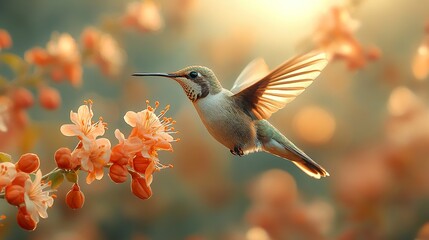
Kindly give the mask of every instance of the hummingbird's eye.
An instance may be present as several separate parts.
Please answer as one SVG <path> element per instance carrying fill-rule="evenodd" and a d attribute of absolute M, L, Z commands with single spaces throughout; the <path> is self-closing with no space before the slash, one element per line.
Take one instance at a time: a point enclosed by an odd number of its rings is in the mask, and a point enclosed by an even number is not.
<path fill-rule="evenodd" d="M 199 74 L 197 73 L 199 72 L 193 71 L 192 70 L 189 74 L 189 77 L 193 79 L 197 78 Z"/>

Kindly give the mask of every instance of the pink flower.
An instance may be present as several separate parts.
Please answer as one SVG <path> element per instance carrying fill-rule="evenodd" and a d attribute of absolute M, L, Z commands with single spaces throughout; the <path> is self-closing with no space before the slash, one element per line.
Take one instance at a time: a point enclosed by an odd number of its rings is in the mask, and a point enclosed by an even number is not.
<path fill-rule="evenodd" d="M 323 16 L 320 20 L 313 37 L 314 42 L 323 50 L 331 54 L 334 59 L 342 59 L 346 61 L 350 69 L 356 69 L 364 67 L 366 64 L 367 60 L 375 60 L 380 54 L 378 50 L 374 47 L 365 50 L 361 43 L 356 38 L 354 34 L 359 26 L 359 22 L 353 19 L 347 9 L 343 7 L 336 6 L 331 8 L 329 12 Z"/>
<path fill-rule="evenodd" d="M 7 132 L 8 130 L 8 124 L 11 116 L 10 112 L 13 104 L 11 100 L 8 97 L 0 96 L 0 132 Z"/>
<path fill-rule="evenodd" d="M 101 119 L 97 122 L 93 123 L 92 120 L 93 115 L 92 106 L 92 100 L 88 100 L 87 105 L 81 105 L 76 113 L 72 111 L 70 113 L 70 119 L 75 124 L 66 124 L 62 125 L 60 129 L 63 135 L 68 136 L 77 136 L 81 138 L 86 137 L 90 139 L 94 139 L 99 136 L 103 135 L 105 131 L 105 125 Z"/>
<path fill-rule="evenodd" d="M 134 128 L 129 136 L 137 136 L 145 143 L 146 147 L 146 151 L 151 150 L 151 151 L 158 150 L 164 150 L 173 151 L 170 143 L 174 140 L 169 131 L 172 130 L 168 127 L 175 122 L 170 118 L 162 117 L 169 108 L 168 105 L 160 114 L 159 116 L 156 115 L 151 107 L 139 112 L 128 111 L 124 117 L 125 122 Z M 145 156 L 151 155 L 151 153 L 143 152 L 142 151 L 142 155 Z"/>
<path fill-rule="evenodd" d="M 47 218 L 48 216 L 47 212 L 47 208 L 53 206 L 53 198 L 49 195 L 51 191 L 42 191 L 47 187 L 49 187 L 49 184 L 42 183 L 42 174 L 40 170 L 37 170 L 35 178 L 33 182 L 29 177 L 25 183 L 25 191 L 24 196 L 25 206 L 28 213 L 37 224 L 39 220 L 39 216 L 43 218 Z"/>
<path fill-rule="evenodd" d="M 119 74 L 123 67 L 125 59 L 125 54 L 123 50 L 119 46 L 116 40 L 109 34 L 101 32 L 96 29 L 91 27 L 87 27 L 83 32 L 81 38 L 82 43 L 85 51 L 93 62 L 97 64 L 101 69 L 104 74 L 110 76 L 114 76 Z"/>
<path fill-rule="evenodd" d="M 126 139 L 123 133 L 119 132 L 121 131 L 117 129 L 115 131 L 115 137 L 119 140 L 119 144 L 116 145 L 112 150 L 112 154 L 110 160 L 113 164 L 114 163 L 121 165 L 125 165 L 128 164 L 130 160 L 134 157 L 137 152 L 141 151 L 144 147 L 143 143 L 139 138 L 135 137 L 130 137 Z"/>
<path fill-rule="evenodd" d="M 151 32 L 160 30 L 164 24 L 159 11 L 159 7 L 151 0 L 140 1 L 130 2 L 127 6 L 126 14 L 123 18 L 123 22 L 125 26 L 133 27 L 140 31 L 145 32 Z"/>
<path fill-rule="evenodd" d="M 111 152 L 111 145 L 109 140 L 105 138 L 95 139 L 83 138 L 82 143 L 82 147 L 75 150 L 72 154 L 72 158 L 78 159 L 81 165 L 81 169 L 89 173 L 85 181 L 89 184 L 92 183 L 95 179 L 99 180 L 103 178 L 104 173 L 103 169 L 109 161 Z"/>
<path fill-rule="evenodd" d="M 54 34 L 48 43 L 46 49 L 43 49 L 38 47 L 28 50 L 25 54 L 25 59 L 30 63 L 46 68 L 50 73 L 53 80 L 60 81 L 67 78 L 73 86 L 80 86 L 82 75 L 81 58 L 79 50 L 75 40 L 67 33 L 62 34 Z"/>
<path fill-rule="evenodd" d="M 12 182 L 15 177 L 17 172 L 16 168 L 14 164 L 10 162 L 4 162 L 0 163 L 0 189 L 1 189 Z"/>
<path fill-rule="evenodd" d="M 148 185 L 143 189 L 148 189 L 153 180 L 153 172 L 166 168 L 171 168 L 172 165 L 163 165 L 158 158 L 157 150 L 165 150 L 172 151 L 171 142 L 179 140 L 174 138 L 169 134 L 174 133 L 171 125 L 175 123 L 171 118 L 163 117 L 170 107 L 168 106 L 157 115 L 154 113 L 159 105 L 156 101 L 155 109 L 148 105 L 146 110 L 138 112 L 128 111 L 123 119 L 133 128 L 127 139 L 119 130 L 115 130 L 115 135 L 120 143 L 113 147 L 110 160 L 113 164 L 110 170 L 111 179 L 116 182 L 124 182 L 126 179 L 126 174 L 127 170 L 133 176 L 133 185 L 139 186 L 143 183 Z M 150 194 L 145 197 L 150 196 Z"/>

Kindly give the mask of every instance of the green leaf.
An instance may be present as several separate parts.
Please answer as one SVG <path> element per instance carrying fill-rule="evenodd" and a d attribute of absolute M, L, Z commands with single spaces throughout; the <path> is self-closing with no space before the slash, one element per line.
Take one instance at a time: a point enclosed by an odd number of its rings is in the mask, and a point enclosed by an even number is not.
<path fill-rule="evenodd" d="M 10 156 L 9 154 L 2 152 L 0 152 L 0 163 L 3 162 L 11 162 L 12 160 L 11 154 Z"/>
<path fill-rule="evenodd" d="M 64 176 L 62 171 L 56 171 L 49 176 L 48 181 L 52 182 L 51 183 L 51 188 L 53 189 L 57 189 L 61 184 L 64 180 Z"/>
<path fill-rule="evenodd" d="M 7 65 L 16 73 L 21 73 L 25 72 L 27 65 L 24 60 L 17 55 L 10 53 L 4 53 L 0 54 L 0 61 L 1 61 Z"/>
<path fill-rule="evenodd" d="M 76 172 L 74 171 L 68 171 L 70 172 L 66 172 L 65 175 L 65 176 L 67 180 L 68 181 L 72 183 L 77 183 L 78 176 Z"/>

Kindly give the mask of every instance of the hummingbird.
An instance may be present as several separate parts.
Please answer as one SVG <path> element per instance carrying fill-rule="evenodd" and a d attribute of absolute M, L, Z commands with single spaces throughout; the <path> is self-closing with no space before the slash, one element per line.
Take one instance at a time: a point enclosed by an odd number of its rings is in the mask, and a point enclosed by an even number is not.
<path fill-rule="evenodd" d="M 318 51 L 315 51 L 296 56 L 286 61 L 271 71 L 261 57 L 250 62 L 238 76 L 231 90 L 224 89 L 213 71 L 209 68 L 202 66 L 190 66 L 172 73 L 134 73 L 133 76 L 155 76 L 173 79 L 180 84 L 189 99 L 193 104 L 200 118 L 210 134 L 219 142 L 229 149 L 232 154 L 240 156 L 259 151 L 263 151 L 291 161 L 304 172 L 310 176 L 318 179 L 329 175 L 329 173 L 287 138 L 267 120 L 274 113 L 293 100 L 306 89 L 321 72 L 328 62 L 326 54 Z"/>

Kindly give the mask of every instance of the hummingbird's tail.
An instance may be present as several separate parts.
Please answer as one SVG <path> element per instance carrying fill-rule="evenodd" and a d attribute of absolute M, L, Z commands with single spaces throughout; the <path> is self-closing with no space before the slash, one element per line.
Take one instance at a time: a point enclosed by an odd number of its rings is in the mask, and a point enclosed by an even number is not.
<path fill-rule="evenodd" d="M 312 177 L 319 179 L 322 177 L 330 176 L 329 175 L 329 173 L 322 167 L 318 164 L 312 160 L 310 158 L 310 161 L 303 159 L 300 161 L 291 161 L 298 167 L 307 174 Z"/>
<path fill-rule="evenodd" d="M 323 177 L 329 176 L 329 174 L 324 168 L 314 161 L 284 136 L 278 132 L 267 142 L 263 143 L 263 150 L 270 153 L 289 160 L 291 161 L 303 171 L 310 176 L 319 179 Z"/>
<path fill-rule="evenodd" d="M 298 167 L 307 174 L 312 177 L 319 179 L 323 177 L 329 176 L 329 174 L 324 168 L 314 161 L 301 150 L 297 147 L 291 142 L 284 137 L 288 142 L 282 142 L 276 141 L 275 139 L 271 139 L 269 142 L 264 144 L 263 149 L 268 152 L 291 161 Z"/>

